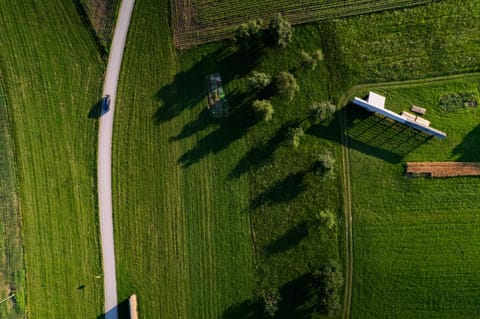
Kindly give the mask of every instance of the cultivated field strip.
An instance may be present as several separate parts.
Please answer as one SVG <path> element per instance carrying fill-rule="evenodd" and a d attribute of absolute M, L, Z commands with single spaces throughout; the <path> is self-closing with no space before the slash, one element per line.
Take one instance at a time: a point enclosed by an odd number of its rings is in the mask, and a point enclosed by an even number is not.
<path fill-rule="evenodd" d="M 187 0 L 176 1 L 172 7 L 172 17 L 175 43 L 177 47 L 187 47 L 218 40 L 232 36 L 236 27 L 240 24 L 251 19 L 258 18 L 267 19 L 280 11 L 292 24 L 297 24 L 321 20 L 339 18 L 421 5 L 431 2 L 430 0 L 378 0 L 316 1 L 310 0 L 300 1 L 278 0 L 258 1 L 235 1 Z"/>
<path fill-rule="evenodd" d="M 2 74 L 7 94 L 7 103 L 13 124 L 21 206 L 27 290 L 27 310 L 29 318 L 96 318 L 102 314 L 102 281 L 95 277 L 102 273 L 98 238 L 95 185 L 94 178 L 95 173 L 96 123 L 87 116 L 97 101 L 101 80 L 101 60 L 93 38 L 83 25 L 72 2 L 42 1 L 0 2 L 0 33 Z"/>
<path fill-rule="evenodd" d="M 74 0 L 76 1 L 80 1 L 85 11 L 91 24 L 97 35 L 103 44 L 107 45 L 111 41 L 113 34 L 113 30 L 116 13 L 116 9 L 120 0 L 109 0 L 105 1 L 93 0 Z M 83 14 L 82 11 L 78 13 Z"/>
<path fill-rule="evenodd" d="M 18 195 L 18 183 L 16 174 L 14 142 L 12 134 L 12 124 L 8 113 L 9 111 L 6 102 L 6 95 L 3 88 L 1 74 L 0 77 L 0 145 L 3 145 L 0 149 L 0 255 L 0 301 L 14 294 L 14 297 L 0 307 L 0 317 L 5 318 L 26 318 L 25 271 L 22 241 L 20 209 Z"/>
<path fill-rule="evenodd" d="M 406 174 L 424 174 L 431 177 L 444 177 L 467 176 L 480 176 L 480 163 L 456 162 L 406 162 Z"/>

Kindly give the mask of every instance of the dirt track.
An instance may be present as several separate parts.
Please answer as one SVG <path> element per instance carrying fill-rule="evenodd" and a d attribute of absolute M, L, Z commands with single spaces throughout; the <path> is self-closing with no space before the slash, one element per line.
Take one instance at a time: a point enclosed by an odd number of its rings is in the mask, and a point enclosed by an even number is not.
<path fill-rule="evenodd" d="M 464 162 L 407 162 L 407 166 L 406 173 L 412 175 L 425 175 L 431 177 L 444 177 L 467 176 L 480 176 L 480 163 Z"/>

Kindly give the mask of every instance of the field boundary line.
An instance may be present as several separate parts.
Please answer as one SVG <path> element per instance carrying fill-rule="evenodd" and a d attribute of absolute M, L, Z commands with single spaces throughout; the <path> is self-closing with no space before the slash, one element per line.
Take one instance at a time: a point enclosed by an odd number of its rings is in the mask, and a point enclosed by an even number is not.
<path fill-rule="evenodd" d="M 353 229 L 352 200 L 350 170 L 349 147 L 349 141 L 346 132 L 346 108 L 340 114 L 341 144 L 342 166 L 342 177 L 345 231 L 345 275 L 343 311 L 343 318 L 346 319 L 350 318 L 353 283 Z M 354 94 L 360 90 L 365 89 L 371 89 L 388 87 L 389 88 L 396 88 L 413 87 L 430 83 L 439 84 L 460 80 L 475 78 L 480 78 L 480 72 L 474 72 L 470 73 L 466 73 L 428 78 L 423 79 L 372 83 L 358 84 L 353 86 L 349 89 L 339 98 L 338 105 L 338 109 L 344 108 L 348 100 L 353 98 Z"/>
<path fill-rule="evenodd" d="M 99 213 L 103 268 L 104 276 L 105 319 L 118 319 L 117 300 L 116 270 L 115 261 L 112 208 L 111 173 L 111 159 L 114 111 L 115 111 L 115 100 L 121 64 L 130 22 L 134 6 L 135 0 L 122 0 L 117 22 L 116 23 L 108 61 L 103 89 L 103 95 L 110 95 L 110 101 L 109 110 L 102 110 L 105 114 L 101 115 L 99 129 L 98 141 L 97 166 Z"/>

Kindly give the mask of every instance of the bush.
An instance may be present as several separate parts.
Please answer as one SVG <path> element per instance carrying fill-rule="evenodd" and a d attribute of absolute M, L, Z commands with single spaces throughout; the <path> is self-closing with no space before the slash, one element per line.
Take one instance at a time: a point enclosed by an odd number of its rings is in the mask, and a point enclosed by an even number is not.
<path fill-rule="evenodd" d="M 254 44 L 263 38 L 263 32 L 262 28 L 263 24 L 263 20 L 257 19 L 242 24 L 236 29 L 235 40 L 238 43 L 242 46 L 247 48 Z"/>
<path fill-rule="evenodd" d="M 259 296 L 262 301 L 264 305 L 264 309 L 265 313 L 269 315 L 270 317 L 274 317 L 276 313 L 278 310 L 278 306 L 279 302 L 281 299 L 278 289 L 274 288 L 270 288 L 272 289 L 262 289 L 259 294 Z"/>
<path fill-rule="evenodd" d="M 325 102 L 319 103 L 315 102 L 310 106 L 309 111 L 309 118 L 312 124 L 316 124 L 331 118 L 335 112 L 336 110 L 336 106 L 330 102 Z"/>
<path fill-rule="evenodd" d="M 333 317 L 339 314 L 342 309 L 340 298 L 340 291 L 343 285 L 343 275 L 337 262 L 331 261 L 326 265 L 324 266 L 322 270 L 316 272 L 314 275 L 320 283 L 320 299 L 319 301 L 322 307 L 325 308 L 329 315 Z"/>
<path fill-rule="evenodd" d="M 269 27 L 269 32 L 272 42 L 277 46 L 284 48 L 292 41 L 293 30 L 291 25 L 288 21 L 283 18 L 281 14 L 277 14 L 270 22 Z"/>
<path fill-rule="evenodd" d="M 257 118 L 261 120 L 269 121 L 273 118 L 274 111 L 273 107 L 270 101 L 266 100 L 256 100 L 252 103 L 252 107 Z"/>
<path fill-rule="evenodd" d="M 247 79 L 249 86 L 253 89 L 259 90 L 263 89 L 269 85 L 271 83 L 272 79 L 270 75 L 266 73 L 255 71 L 252 72 L 252 73 Z"/>
<path fill-rule="evenodd" d="M 301 139 L 304 135 L 304 132 L 302 128 L 300 127 L 290 127 L 287 132 L 287 139 L 289 143 L 290 144 L 295 148 L 297 148 L 300 144 Z"/>
<path fill-rule="evenodd" d="M 280 72 L 276 80 L 276 85 L 277 93 L 282 96 L 286 98 L 289 101 L 291 101 L 295 95 L 295 94 L 299 92 L 299 87 L 295 78 L 291 73 L 287 72 Z"/>
<path fill-rule="evenodd" d="M 319 155 L 318 154 L 317 160 L 314 165 L 315 171 L 318 175 L 321 175 L 325 177 L 333 177 L 334 175 L 334 171 L 333 169 L 336 161 L 331 152 L 328 151 L 324 153 Z"/>
<path fill-rule="evenodd" d="M 320 49 L 316 51 L 311 55 L 304 51 L 301 52 L 302 60 L 302 64 L 306 67 L 314 71 L 319 61 L 323 60 L 323 54 L 321 50 Z"/>
<path fill-rule="evenodd" d="M 335 213 L 330 210 L 324 210 L 320 212 L 319 212 L 317 216 L 316 216 L 320 223 L 320 224 L 325 226 L 328 230 L 332 230 L 337 224 L 337 218 L 335 214 Z"/>

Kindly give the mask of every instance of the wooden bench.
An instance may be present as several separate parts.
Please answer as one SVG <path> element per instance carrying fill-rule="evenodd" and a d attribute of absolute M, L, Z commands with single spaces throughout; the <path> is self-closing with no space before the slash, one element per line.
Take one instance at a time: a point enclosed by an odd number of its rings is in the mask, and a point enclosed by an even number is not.
<path fill-rule="evenodd" d="M 427 120 L 419 117 L 416 117 L 415 122 L 421 125 L 429 127 L 427 126 L 430 126 L 430 121 Z"/>
<path fill-rule="evenodd" d="M 405 111 L 402 111 L 401 116 L 407 120 L 414 121 L 415 121 L 416 117 L 416 116 L 412 114 Z"/>
<path fill-rule="evenodd" d="M 425 115 L 426 111 L 427 111 L 426 108 L 424 108 L 414 105 L 412 105 L 411 110 L 412 111 L 418 114 Z"/>

